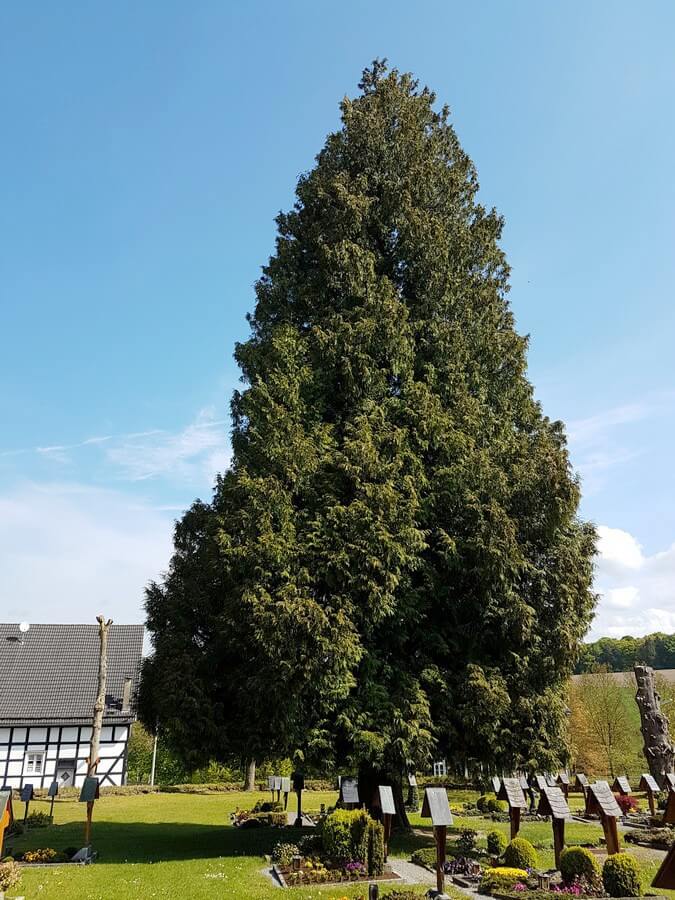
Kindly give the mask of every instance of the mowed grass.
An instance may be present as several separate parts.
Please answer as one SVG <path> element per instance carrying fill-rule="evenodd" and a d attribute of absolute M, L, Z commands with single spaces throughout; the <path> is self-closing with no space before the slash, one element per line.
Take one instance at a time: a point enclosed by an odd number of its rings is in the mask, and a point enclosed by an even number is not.
<path fill-rule="evenodd" d="M 263 875 L 264 857 L 278 840 L 296 841 L 299 834 L 295 829 L 236 829 L 230 825 L 230 814 L 238 807 L 250 808 L 258 799 L 269 799 L 269 795 L 234 792 L 206 795 L 178 794 L 153 794 L 129 796 L 104 796 L 94 805 L 93 844 L 100 854 L 94 865 L 23 869 L 21 885 L 7 896 L 67 900 L 109 900 L 113 898 L 201 898 L 234 897 L 255 900 L 284 896 L 306 900 L 364 896 L 364 885 L 346 885 L 334 888 L 322 886 L 297 888 L 281 892 Z M 82 846 L 86 805 L 66 800 L 55 803 L 55 825 L 45 829 L 36 829 L 19 838 L 8 838 L 6 844 L 18 851 L 30 848 Z M 411 815 L 412 833 L 394 833 L 389 855 L 407 858 L 414 848 L 434 845 L 430 823 L 416 814 Z M 520 833 L 538 847 L 541 867 L 553 866 L 552 835 L 550 822 L 525 822 Z M 566 826 L 567 845 L 596 839 L 603 834 L 599 824 L 571 823 Z M 455 825 L 477 829 L 483 845 L 486 833 L 494 829 L 509 833 L 509 822 L 494 822 L 485 818 L 455 817 Z M 336 792 L 307 792 L 303 796 L 303 808 L 309 812 L 336 803 Z M 475 791 L 450 792 L 450 802 L 456 804 L 477 798 Z M 32 810 L 46 810 L 48 804 L 34 800 Z M 20 817 L 24 806 L 17 803 L 15 813 Z M 291 796 L 288 809 L 295 810 L 295 797 Z"/>

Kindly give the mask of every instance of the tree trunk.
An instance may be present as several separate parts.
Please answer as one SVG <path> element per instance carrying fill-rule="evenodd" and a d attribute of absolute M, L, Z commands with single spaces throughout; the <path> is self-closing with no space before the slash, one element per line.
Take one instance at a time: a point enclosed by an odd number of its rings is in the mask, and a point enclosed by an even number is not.
<path fill-rule="evenodd" d="M 256 759 L 247 760 L 244 791 L 250 792 L 256 790 Z"/>
<path fill-rule="evenodd" d="M 98 763 L 100 745 L 100 741 L 105 704 L 107 677 L 107 654 L 108 632 L 112 620 L 105 621 L 104 616 L 98 616 L 100 647 L 97 696 L 94 707 L 91 742 L 87 774 L 91 776 L 95 775 Z"/>
<path fill-rule="evenodd" d="M 640 711 L 641 721 L 641 729 L 644 741 L 644 753 L 651 773 L 663 789 L 666 774 L 673 771 L 673 762 L 675 755 L 675 750 L 669 736 L 668 720 L 660 708 L 660 698 L 655 688 L 654 671 L 650 666 L 634 665 L 634 672 L 637 685 L 636 701 Z"/>

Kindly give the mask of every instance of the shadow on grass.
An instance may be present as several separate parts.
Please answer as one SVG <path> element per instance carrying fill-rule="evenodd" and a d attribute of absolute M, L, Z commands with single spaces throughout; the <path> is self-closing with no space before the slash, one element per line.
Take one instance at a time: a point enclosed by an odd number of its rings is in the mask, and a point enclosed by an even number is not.
<path fill-rule="evenodd" d="M 295 842 L 304 834 L 310 833 L 313 829 L 280 829 L 276 828 L 240 829 L 232 826 L 195 823 L 147 823 L 102 821 L 98 823 L 94 820 L 92 830 L 92 845 L 99 854 L 99 861 L 109 863 L 200 859 L 217 857 L 260 856 L 270 852 L 275 843 L 281 840 Z M 34 830 L 25 835 L 7 838 L 5 853 L 24 851 L 29 849 L 49 847 L 61 851 L 69 847 L 81 847 L 83 843 L 83 825 L 81 820 Z"/>

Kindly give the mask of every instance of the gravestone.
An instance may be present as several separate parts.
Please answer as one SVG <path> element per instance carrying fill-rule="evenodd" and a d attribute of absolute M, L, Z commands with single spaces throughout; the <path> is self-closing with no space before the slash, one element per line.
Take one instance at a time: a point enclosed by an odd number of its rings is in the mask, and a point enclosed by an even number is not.
<path fill-rule="evenodd" d="M 295 770 L 291 777 L 292 779 L 293 789 L 297 796 L 297 815 L 294 823 L 295 827 L 302 827 L 303 822 L 302 805 L 302 792 L 304 789 L 305 782 L 304 773 Z"/>
<path fill-rule="evenodd" d="M 498 795 L 501 785 L 501 780 L 499 776 L 493 776 L 491 780 L 492 782 L 493 792 Z"/>
<path fill-rule="evenodd" d="M 284 794 L 284 808 L 286 811 L 288 804 L 288 798 L 291 788 L 291 780 L 290 776 L 288 777 L 281 777 L 280 782 L 280 792 Z"/>
<path fill-rule="evenodd" d="M 391 833 L 393 817 L 396 813 L 395 803 L 391 786 L 384 786 L 382 785 L 377 788 L 378 794 L 378 804 L 381 811 L 384 831 L 384 845 L 385 861 L 387 860 L 389 844 Z"/>
<path fill-rule="evenodd" d="M 569 775 L 565 772 L 560 772 L 558 775 L 556 780 L 562 791 L 566 799 L 568 797 L 570 785 L 570 780 Z"/>
<path fill-rule="evenodd" d="M 340 781 L 340 786 L 339 799 L 342 804 L 349 807 L 356 807 L 360 806 L 360 801 L 358 789 L 358 779 L 355 777 L 342 777 Z"/>
<path fill-rule="evenodd" d="M 667 791 L 675 791 L 675 773 L 669 772 L 664 774 L 664 786 Z"/>
<path fill-rule="evenodd" d="M 50 783 L 48 790 L 48 797 L 51 798 L 50 811 L 50 817 L 53 817 L 53 813 L 54 803 L 55 799 L 58 794 L 59 790 L 59 782 L 55 780 Z"/>
<path fill-rule="evenodd" d="M 25 802 L 24 825 L 26 825 L 29 809 L 30 802 L 32 801 L 34 795 L 33 784 L 27 783 L 21 788 L 20 795 L 21 802 Z"/>
<path fill-rule="evenodd" d="M 675 842 L 670 848 L 655 876 L 652 882 L 652 887 L 664 890 L 671 890 L 675 889 Z"/>
<path fill-rule="evenodd" d="M 628 796 L 631 792 L 631 788 L 627 776 L 616 776 L 612 786 L 612 792 L 618 793 L 622 796 Z"/>
<path fill-rule="evenodd" d="M 88 803 L 98 799 L 100 795 L 98 778 L 92 776 L 88 776 L 84 780 L 79 798 L 79 802 L 86 802 Z"/>

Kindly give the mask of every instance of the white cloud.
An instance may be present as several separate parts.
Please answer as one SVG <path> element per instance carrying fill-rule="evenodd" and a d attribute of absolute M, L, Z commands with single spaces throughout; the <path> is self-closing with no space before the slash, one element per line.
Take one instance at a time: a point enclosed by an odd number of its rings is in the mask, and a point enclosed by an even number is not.
<path fill-rule="evenodd" d="M 159 576 L 166 568 L 170 557 L 173 520 L 171 515 L 116 491 L 97 489 L 75 484 L 24 485 L 0 495 L 0 607 L 2 619 L 11 621 L 54 622 L 92 622 L 101 612 L 120 623 L 143 622 L 143 590 L 148 581 Z"/>
<path fill-rule="evenodd" d="M 229 439 L 226 428 L 227 421 L 216 418 L 213 410 L 208 408 L 200 411 L 196 419 L 181 431 L 176 433 L 155 431 L 126 436 L 106 445 L 105 452 L 107 459 L 122 471 L 123 475 L 133 481 L 162 477 L 168 477 L 175 481 L 193 483 L 212 482 L 216 472 L 223 471 L 229 464 Z"/>
<path fill-rule="evenodd" d="M 656 631 L 675 632 L 675 543 L 666 550 L 647 556 L 633 535 L 621 529 L 599 526 L 599 555 L 596 568 L 595 587 L 601 597 L 589 639 L 595 639 L 602 636 L 619 637 L 628 634 L 639 636 Z"/>

